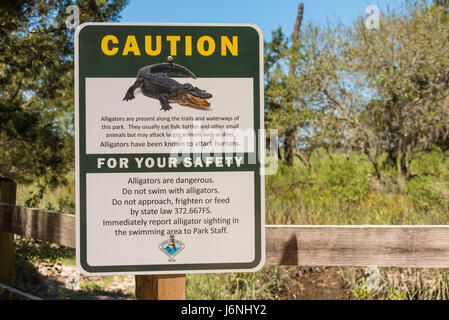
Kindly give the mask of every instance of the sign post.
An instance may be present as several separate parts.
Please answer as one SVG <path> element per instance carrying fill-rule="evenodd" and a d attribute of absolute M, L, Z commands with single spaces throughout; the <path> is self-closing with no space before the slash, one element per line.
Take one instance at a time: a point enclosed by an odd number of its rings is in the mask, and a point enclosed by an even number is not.
<path fill-rule="evenodd" d="M 263 39 L 259 28 L 252 25 L 188 24 L 144 24 L 91 23 L 81 25 L 77 30 L 75 38 L 76 162 L 77 236 L 77 265 L 84 274 L 95 275 L 123 274 L 158 275 L 213 272 L 248 272 L 260 269 L 265 260 L 264 219 L 264 179 L 260 155 L 264 156 L 263 118 Z"/>

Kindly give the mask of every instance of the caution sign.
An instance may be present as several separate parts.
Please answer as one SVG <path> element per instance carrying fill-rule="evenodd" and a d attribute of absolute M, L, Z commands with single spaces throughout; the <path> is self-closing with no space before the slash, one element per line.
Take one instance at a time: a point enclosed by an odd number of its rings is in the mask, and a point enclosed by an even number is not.
<path fill-rule="evenodd" d="M 264 262 L 264 180 L 261 163 L 264 154 L 263 113 L 263 41 L 260 29 L 254 25 L 182 24 L 171 25 L 88 23 L 78 27 L 75 38 L 76 165 L 77 239 L 77 265 L 84 274 L 139 274 L 253 271 L 260 269 Z"/>

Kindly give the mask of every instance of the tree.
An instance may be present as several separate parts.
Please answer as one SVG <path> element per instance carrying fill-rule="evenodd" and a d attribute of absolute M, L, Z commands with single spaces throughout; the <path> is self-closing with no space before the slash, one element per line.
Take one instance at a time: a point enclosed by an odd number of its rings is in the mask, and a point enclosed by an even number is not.
<path fill-rule="evenodd" d="M 67 29 L 65 22 L 68 16 L 66 9 L 72 1 L 56 0 L 41 1 L 37 0 L 18 0 L 0 3 L 0 176 L 11 178 L 17 181 L 29 181 L 37 176 L 44 176 L 53 180 L 67 170 L 73 162 L 73 37 L 74 30 Z M 81 23 L 87 21 L 117 21 L 120 11 L 125 5 L 127 0 L 80 0 L 75 3 L 79 9 Z"/>
<path fill-rule="evenodd" d="M 264 90 L 265 92 L 265 127 L 267 130 L 272 129 L 279 130 L 279 124 L 275 120 L 274 113 L 282 108 L 282 102 L 279 98 L 280 96 L 277 92 L 278 88 L 285 88 L 285 81 L 282 77 L 282 73 L 278 72 L 280 76 L 273 76 L 273 71 L 271 68 L 276 65 L 277 66 L 276 70 L 279 70 L 278 62 L 285 58 L 286 53 L 288 50 L 288 40 L 280 27 L 278 29 L 272 32 L 272 40 L 269 42 L 265 42 L 264 49 L 264 64 L 265 86 Z M 279 159 L 282 159 L 279 146 L 278 149 L 278 155 Z M 266 146 L 270 145 L 269 141 L 267 136 L 267 141 Z"/>
<path fill-rule="evenodd" d="M 373 165 L 379 178 L 383 170 L 389 167 L 395 168 L 401 177 L 406 178 L 410 176 L 410 164 L 417 154 L 447 140 L 449 135 L 449 61 L 449 25 L 446 21 L 444 8 L 437 6 L 430 7 L 424 2 L 412 2 L 407 4 L 403 10 L 382 16 L 380 30 L 370 30 L 365 28 L 363 16 L 351 27 L 347 28 L 340 26 L 324 29 L 311 34 L 310 43 L 315 43 L 307 54 L 310 67 L 306 72 L 305 80 L 308 84 L 308 106 L 322 109 L 319 130 L 325 134 L 323 139 L 333 141 L 350 150 L 357 150 L 365 153 Z"/>
<path fill-rule="evenodd" d="M 292 36 L 291 58 L 289 64 L 289 80 L 295 76 L 295 61 L 297 61 L 297 56 L 299 48 L 299 38 L 300 30 L 303 18 L 304 7 L 303 2 L 299 4 L 298 12 Z M 293 162 L 294 150 L 297 144 L 297 134 L 298 128 L 297 124 L 293 120 L 293 123 L 286 128 L 285 135 L 285 142 L 284 140 L 285 148 L 285 160 L 287 165 L 292 166 Z M 290 96 L 288 102 L 287 100 L 286 108 L 288 108 L 287 113 L 291 115 L 293 106 Z"/>
<path fill-rule="evenodd" d="M 417 153 L 427 150 L 439 141 L 447 139 L 449 132 L 449 60 L 448 54 L 449 25 L 446 21 L 444 7 L 429 7 L 423 2 L 415 2 L 406 6 L 403 12 L 396 13 L 383 17 L 383 26 L 379 32 L 372 32 L 360 26 L 360 20 L 350 35 L 345 60 L 347 68 L 354 74 L 359 74 L 363 79 L 361 83 L 373 93 L 373 99 L 360 110 L 359 123 L 354 123 L 356 130 L 352 140 L 362 146 L 366 153 L 375 152 L 371 157 L 373 164 L 378 163 L 381 153 L 385 153 L 386 157 L 382 164 L 383 168 L 388 165 L 395 167 L 401 176 L 408 177 L 410 173 L 410 164 Z"/>
<path fill-rule="evenodd" d="M 434 0 L 434 5 L 437 6 L 441 6 L 445 8 L 448 8 L 449 6 L 449 0 Z"/>

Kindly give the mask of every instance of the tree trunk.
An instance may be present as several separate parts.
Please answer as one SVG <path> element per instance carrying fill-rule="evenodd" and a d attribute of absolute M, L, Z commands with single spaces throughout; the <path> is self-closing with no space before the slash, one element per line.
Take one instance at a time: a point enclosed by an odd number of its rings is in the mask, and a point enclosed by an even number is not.
<path fill-rule="evenodd" d="M 284 153 L 286 164 L 289 166 L 293 166 L 293 160 L 295 147 L 296 139 L 295 134 L 296 136 L 296 128 L 292 128 L 285 133 L 285 139 L 284 143 L 285 155 Z"/>
<path fill-rule="evenodd" d="M 408 176 L 409 171 L 407 159 L 406 154 L 405 152 L 401 152 L 399 155 L 399 157 L 398 170 L 401 176 L 406 179 Z"/>
<path fill-rule="evenodd" d="M 377 155 L 377 151 L 375 155 L 372 155 L 368 147 L 365 147 L 364 150 L 365 155 L 366 155 L 373 166 L 375 171 L 376 178 L 380 181 L 381 177 L 381 174 L 378 162 L 376 157 Z"/>
<path fill-rule="evenodd" d="M 302 23 L 304 7 L 303 3 L 299 3 L 298 12 L 292 36 L 293 43 L 292 44 L 294 48 L 296 47 L 297 49 L 297 44 L 301 25 Z M 290 63 L 289 68 L 289 74 L 290 76 L 294 74 L 294 64 Z"/>

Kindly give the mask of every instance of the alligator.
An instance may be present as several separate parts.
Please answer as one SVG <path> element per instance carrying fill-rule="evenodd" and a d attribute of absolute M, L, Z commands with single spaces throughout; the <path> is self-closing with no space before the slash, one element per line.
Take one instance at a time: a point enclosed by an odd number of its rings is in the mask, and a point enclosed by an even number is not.
<path fill-rule="evenodd" d="M 173 79 L 168 77 L 168 75 L 181 76 L 190 77 L 196 79 L 196 75 L 188 69 L 180 65 L 174 63 L 169 58 L 169 63 L 165 63 L 155 64 L 143 67 L 139 70 L 135 82 L 127 91 L 123 100 L 127 101 L 135 98 L 134 93 L 137 88 L 141 88 L 142 92 L 145 96 L 159 100 L 161 106 L 161 110 L 167 111 L 173 108 L 168 103 L 177 103 L 184 106 L 188 106 L 203 109 L 209 109 L 210 103 L 206 100 L 212 98 L 212 94 L 196 87 L 189 83 L 180 83 Z"/>

